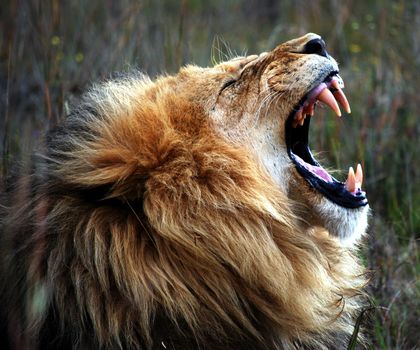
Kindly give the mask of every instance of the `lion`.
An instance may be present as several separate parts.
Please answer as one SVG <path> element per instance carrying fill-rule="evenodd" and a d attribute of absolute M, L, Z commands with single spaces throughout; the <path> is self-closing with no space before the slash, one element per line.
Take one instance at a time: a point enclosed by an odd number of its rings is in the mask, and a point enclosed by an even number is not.
<path fill-rule="evenodd" d="M 336 61 L 329 55 L 321 36 L 310 33 L 261 54 L 235 58 L 208 68 L 187 65 L 175 75 L 160 76 L 153 80 L 141 73 L 132 73 L 97 84 L 83 95 L 60 126 L 48 132 L 44 147 L 35 154 L 28 174 L 10 179 L 3 197 L 1 247 L 2 324 L 8 340 L 3 340 L 3 348 L 28 349 L 344 349 L 351 337 L 355 322 L 365 301 L 366 274 L 355 253 L 366 231 L 369 205 L 362 187 L 363 176 L 361 167 L 351 168 L 345 182 L 338 181 L 316 161 L 308 145 L 309 124 L 318 103 L 324 103 L 341 116 L 341 107 L 350 112 Z"/>

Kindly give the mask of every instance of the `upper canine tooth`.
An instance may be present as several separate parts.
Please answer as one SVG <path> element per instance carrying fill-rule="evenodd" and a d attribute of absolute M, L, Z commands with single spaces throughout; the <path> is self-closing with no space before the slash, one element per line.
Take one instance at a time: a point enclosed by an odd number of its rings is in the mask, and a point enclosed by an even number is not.
<path fill-rule="evenodd" d="M 336 100 L 331 92 L 328 88 L 326 88 L 318 95 L 317 99 L 323 102 L 333 109 L 337 116 L 341 116 L 341 112 Z"/>
<path fill-rule="evenodd" d="M 336 89 L 344 89 L 344 82 L 342 78 L 338 74 L 332 78 L 331 82 L 331 86 L 332 86 Z"/>
<path fill-rule="evenodd" d="M 351 112 L 350 106 L 348 101 L 345 95 L 341 89 L 339 87 L 333 94 L 335 98 L 342 106 L 349 115 Z"/>
<path fill-rule="evenodd" d="M 340 87 L 337 79 L 333 78 L 331 82 L 331 86 L 335 89 L 337 90 L 341 88 Z"/>
<path fill-rule="evenodd" d="M 334 78 L 331 81 L 331 86 L 335 89 L 340 90 L 338 89 L 343 89 L 344 87 L 344 83 L 341 81 L 343 80 L 339 81 L 336 77 L 332 77 Z"/>

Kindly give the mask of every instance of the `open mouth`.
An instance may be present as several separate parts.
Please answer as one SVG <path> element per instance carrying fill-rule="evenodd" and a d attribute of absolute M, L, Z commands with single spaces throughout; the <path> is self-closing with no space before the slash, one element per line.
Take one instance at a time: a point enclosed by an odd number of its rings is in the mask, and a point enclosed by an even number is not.
<path fill-rule="evenodd" d="M 312 154 L 308 144 L 308 137 L 310 121 L 317 103 L 322 102 L 331 108 L 338 116 L 342 116 L 338 103 L 344 108 L 347 113 L 350 113 L 350 107 L 342 90 L 344 86 L 343 81 L 336 70 L 328 75 L 325 80 L 306 94 L 292 112 L 286 122 L 286 139 L 288 154 L 300 175 L 314 188 L 334 203 L 347 208 L 356 208 L 364 206 L 368 204 L 365 192 L 362 191 L 363 173 L 360 164 L 356 167 L 356 172 L 350 167 L 348 176 L 345 182 L 339 181 L 329 174 L 315 159 Z"/>

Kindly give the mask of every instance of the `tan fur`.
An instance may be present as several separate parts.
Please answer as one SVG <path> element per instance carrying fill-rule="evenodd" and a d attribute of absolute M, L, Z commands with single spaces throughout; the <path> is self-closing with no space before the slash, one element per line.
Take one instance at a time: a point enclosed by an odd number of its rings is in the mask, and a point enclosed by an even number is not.
<path fill-rule="evenodd" d="M 317 217 L 315 206 L 323 200 L 293 169 L 284 149 L 284 125 L 287 115 L 312 84 L 313 67 L 324 64 L 320 57 L 298 54 L 313 34 L 280 46 L 268 54 L 236 59 L 211 68 L 185 67 L 175 76 L 161 77 L 154 81 L 139 75 L 107 82 L 92 89 L 60 130 L 51 133 L 38 175 L 39 182 L 32 202 L 26 206 L 16 201 L 23 188 L 15 191 L 14 208 L 7 213 L 3 225 L 3 243 L 22 247 L 19 255 L 5 254 L 4 267 L 19 263 L 17 259 L 26 260 L 24 271 L 6 268 L 2 279 L 9 282 L 18 274 L 23 274 L 26 311 L 22 328 L 29 344 L 35 344 L 49 307 L 53 305 L 64 328 L 71 327 L 81 345 L 90 328 L 98 344 L 107 347 L 149 348 L 157 345 L 152 333 L 154 317 L 161 313 L 204 348 L 208 339 L 217 338 L 222 344 L 230 339 L 252 339 L 263 348 L 334 348 L 351 334 L 360 303 L 360 291 L 365 282 L 363 272 L 351 250 L 342 246 L 338 234 L 333 236 L 326 230 L 328 218 Z M 46 302 L 39 310 L 33 307 L 35 293 L 45 294 Z M 221 91 L 222 85 L 231 79 L 239 79 L 237 83 Z M 9 308 L 20 308 L 16 299 Z M 15 300 L 12 292 L 5 295 Z"/>

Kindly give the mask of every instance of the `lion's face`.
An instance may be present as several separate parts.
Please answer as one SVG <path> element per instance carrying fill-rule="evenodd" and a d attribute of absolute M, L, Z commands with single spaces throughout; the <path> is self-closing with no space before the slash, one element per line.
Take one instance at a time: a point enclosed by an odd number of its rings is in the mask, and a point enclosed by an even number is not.
<path fill-rule="evenodd" d="M 301 225 L 323 226 L 333 235 L 340 237 L 342 244 L 350 245 L 366 231 L 368 206 L 365 194 L 361 189 L 363 177 L 361 167 L 357 167 L 356 174 L 351 168 L 346 182 L 341 182 L 330 175 L 314 158 L 308 145 L 308 136 L 310 120 L 316 105 L 320 101 L 331 107 L 337 115 L 341 115 L 339 104 L 349 113 L 350 108 L 346 98 L 342 91 L 343 85 L 336 62 L 326 51 L 325 44 L 317 34 L 308 34 L 302 37 L 280 45 L 270 52 L 252 56 L 235 58 L 211 68 L 201 69 L 190 67 L 181 72 L 190 91 L 202 91 L 200 103 L 220 134 L 229 141 L 251 150 L 283 192 L 287 193 L 300 216 L 305 218 Z"/>

